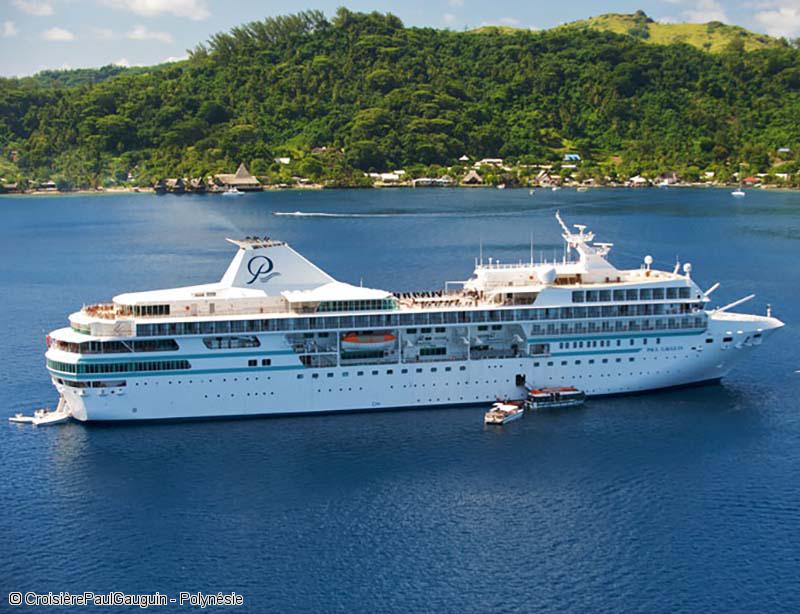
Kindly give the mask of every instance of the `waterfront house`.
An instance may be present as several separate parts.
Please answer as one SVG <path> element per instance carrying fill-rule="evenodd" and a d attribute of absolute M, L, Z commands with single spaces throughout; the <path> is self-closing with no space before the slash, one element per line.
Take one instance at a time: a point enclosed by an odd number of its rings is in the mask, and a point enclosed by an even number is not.
<path fill-rule="evenodd" d="M 665 185 L 672 185 L 677 184 L 680 180 L 678 173 L 673 171 L 663 173 L 659 176 L 660 182 Z"/>
<path fill-rule="evenodd" d="M 18 183 L 14 182 L 15 183 L 3 183 L 0 192 L 5 193 L 17 193 L 21 192 Z"/>
<path fill-rule="evenodd" d="M 166 188 L 168 192 L 175 193 L 184 193 L 186 190 L 186 186 L 185 182 L 183 178 L 171 178 L 166 180 Z"/>
<path fill-rule="evenodd" d="M 630 178 L 627 184 L 631 187 L 646 187 L 650 185 L 649 180 L 644 177 L 640 175 L 635 176 Z"/>
<path fill-rule="evenodd" d="M 478 161 L 474 164 L 475 168 L 482 166 L 490 166 L 503 167 L 504 160 L 500 158 L 485 158 Z"/>
<path fill-rule="evenodd" d="M 470 170 L 463 178 L 461 182 L 462 185 L 478 185 L 483 184 L 483 178 L 474 170 Z"/>
<path fill-rule="evenodd" d="M 412 182 L 413 187 L 447 187 L 452 186 L 453 182 L 449 176 L 445 176 L 438 178 L 429 178 L 427 177 L 414 179 Z"/>
<path fill-rule="evenodd" d="M 189 181 L 188 189 L 193 192 L 200 193 L 205 193 L 207 188 L 206 184 L 203 178 L 194 178 Z"/>
<path fill-rule="evenodd" d="M 263 189 L 260 183 L 255 177 L 250 174 L 245 165 L 241 163 L 235 174 L 219 174 L 215 175 L 214 180 L 216 184 L 227 189 L 231 188 L 235 188 L 240 191 L 255 191 Z"/>
<path fill-rule="evenodd" d="M 55 192 L 57 189 L 56 183 L 53 181 L 45 181 L 39 183 L 37 189 L 41 191 Z"/>

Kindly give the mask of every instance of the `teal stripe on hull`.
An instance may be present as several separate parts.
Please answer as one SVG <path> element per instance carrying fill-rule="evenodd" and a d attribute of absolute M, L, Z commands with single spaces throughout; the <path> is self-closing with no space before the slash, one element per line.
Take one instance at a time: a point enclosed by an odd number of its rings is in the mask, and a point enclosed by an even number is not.
<path fill-rule="evenodd" d="M 303 365 L 291 365 L 289 366 L 255 367 L 248 367 L 224 369 L 195 369 L 164 371 L 138 372 L 123 372 L 104 374 L 76 374 L 58 371 L 48 368 L 51 373 L 63 379 L 68 379 L 74 381 L 117 380 L 139 377 L 182 376 L 190 377 L 195 375 L 237 373 L 267 372 L 274 371 L 301 370 L 306 369 Z"/>

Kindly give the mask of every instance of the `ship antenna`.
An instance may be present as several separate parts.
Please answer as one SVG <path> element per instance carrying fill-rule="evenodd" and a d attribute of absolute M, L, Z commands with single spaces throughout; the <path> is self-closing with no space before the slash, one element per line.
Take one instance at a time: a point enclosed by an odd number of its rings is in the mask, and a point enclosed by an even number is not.
<path fill-rule="evenodd" d="M 530 235 L 530 263 L 532 267 L 534 264 L 534 250 L 533 237 L 533 233 L 531 230 Z"/>
<path fill-rule="evenodd" d="M 483 244 L 482 237 L 480 237 L 479 242 L 480 265 L 483 266 Z"/>

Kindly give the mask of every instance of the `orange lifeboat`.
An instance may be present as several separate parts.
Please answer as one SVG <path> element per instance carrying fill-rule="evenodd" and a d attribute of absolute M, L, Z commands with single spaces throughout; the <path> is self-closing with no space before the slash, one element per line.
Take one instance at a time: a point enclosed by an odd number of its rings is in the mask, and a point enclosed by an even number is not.
<path fill-rule="evenodd" d="M 341 345 L 342 350 L 348 351 L 369 350 L 377 350 L 388 349 L 394 346 L 396 340 L 396 336 L 390 333 L 357 333 L 353 332 L 347 334 L 342 338 Z"/>

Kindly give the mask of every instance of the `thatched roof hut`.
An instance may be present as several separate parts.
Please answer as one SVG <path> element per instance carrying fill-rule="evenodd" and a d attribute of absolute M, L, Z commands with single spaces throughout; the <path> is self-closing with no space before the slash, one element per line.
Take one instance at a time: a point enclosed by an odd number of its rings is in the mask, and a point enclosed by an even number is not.
<path fill-rule="evenodd" d="M 260 182 L 253 176 L 249 172 L 244 163 L 241 163 L 235 174 L 218 174 L 213 178 L 217 184 L 227 188 L 235 188 L 241 191 L 258 190 L 262 189 Z"/>

